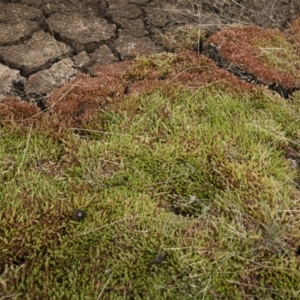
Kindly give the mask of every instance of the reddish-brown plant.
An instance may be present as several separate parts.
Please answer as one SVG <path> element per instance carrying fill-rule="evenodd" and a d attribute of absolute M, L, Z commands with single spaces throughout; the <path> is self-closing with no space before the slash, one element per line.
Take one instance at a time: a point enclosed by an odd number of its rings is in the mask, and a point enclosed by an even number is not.
<path fill-rule="evenodd" d="M 33 123 L 41 119 L 41 112 L 38 106 L 33 103 L 26 101 L 16 97 L 10 97 L 12 98 L 7 98 L 0 102 L 0 124 L 4 125 L 11 124 L 12 122 L 25 125 Z"/>
<path fill-rule="evenodd" d="M 271 41 L 275 37 L 279 39 L 286 40 L 286 36 L 278 30 L 267 30 L 254 26 L 242 27 L 232 27 L 215 34 L 209 38 L 206 44 L 208 47 L 213 46 L 218 50 L 222 63 L 229 69 L 241 70 L 252 76 L 262 83 L 271 86 L 280 86 L 286 89 L 300 88 L 300 83 L 299 79 L 287 71 L 280 70 L 273 65 L 261 59 L 263 49 L 258 46 L 259 41 Z M 282 57 L 282 59 L 289 59 L 289 57 Z"/>

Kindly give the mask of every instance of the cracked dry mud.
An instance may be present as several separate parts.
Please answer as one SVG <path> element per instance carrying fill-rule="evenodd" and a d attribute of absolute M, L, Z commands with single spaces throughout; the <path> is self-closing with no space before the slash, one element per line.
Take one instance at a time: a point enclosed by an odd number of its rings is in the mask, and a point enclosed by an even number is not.
<path fill-rule="evenodd" d="M 300 5 L 298 0 L 278 0 L 270 1 L 242 0 L 238 1 L 228 0 L 164 0 L 47 0 L 0 0 L 0 101 L 6 97 L 18 95 L 24 99 L 40 101 L 46 98 L 53 89 L 62 85 L 82 72 L 92 75 L 95 66 L 133 58 L 141 54 L 155 53 L 164 49 L 159 42 L 161 34 L 180 25 L 194 24 L 208 31 L 214 31 L 229 23 L 255 24 L 265 28 L 283 27 L 299 13 Z"/>

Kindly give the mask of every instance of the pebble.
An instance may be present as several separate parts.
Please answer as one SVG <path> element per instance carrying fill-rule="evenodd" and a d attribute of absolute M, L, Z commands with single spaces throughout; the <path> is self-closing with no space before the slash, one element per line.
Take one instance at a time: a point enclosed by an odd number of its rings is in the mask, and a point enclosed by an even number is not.
<path fill-rule="evenodd" d="M 84 220 L 84 219 L 86 216 L 86 212 L 82 210 L 78 209 L 75 209 L 73 213 L 73 216 L 76 221 L 80 221 Z"/>

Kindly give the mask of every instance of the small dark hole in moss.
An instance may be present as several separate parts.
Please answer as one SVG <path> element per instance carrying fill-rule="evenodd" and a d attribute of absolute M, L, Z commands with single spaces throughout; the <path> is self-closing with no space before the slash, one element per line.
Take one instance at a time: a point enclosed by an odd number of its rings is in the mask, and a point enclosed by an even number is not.
<path fill-rule="evenodd" d="M 16 266 L 20 266 L 26 262 L 26 257 L 24 254 L 23 256 L 19 256 L 14 259 L 13 259 L 11 263 Z"/>
<path fill-rule="evenodd" d="M 184 217 L 196 217 L 197 215 L 198 214 L 193 214 L 190 212 L 183 209 L 181 208 L 183 207 L 172 205 L 170 209 L 170 211 L 174 213 L 174 214 L 179 216 L 180 215 Z"/>
<path fill-rule="evenodd" d="M 167 253 L 164 251 L 162 252 L 149 263 L 152 264 L 159 264 L 166 260 L 167 256 Z"/>

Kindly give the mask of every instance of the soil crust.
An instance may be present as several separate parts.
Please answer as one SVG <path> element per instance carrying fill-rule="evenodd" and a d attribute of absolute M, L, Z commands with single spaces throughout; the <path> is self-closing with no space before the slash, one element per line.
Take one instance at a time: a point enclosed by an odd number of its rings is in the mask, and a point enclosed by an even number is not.
<path fill-rule="evenodd" d="M 19 96 L 27 100 L 37 100 L 46 99 L 53 89 L 62 85 L 81 72 L 93 75 L 93 71 L 97 65 L 102 65 L 133 58 L 139 55 L 153 53 L 163 50 L 160 38 L 162 34 L 179 26 L 191 24 L 195 25 L 209 33 L 223 28 L 230 24 L 237 23 L 245 25 L 255 24 L 263 28 L 275 28 L 284 29 L 290 21 L 296 17 L 300 10 L 300 4 L 298 0 L 285 1 L 255 1 L 251 0 L 233 1 L 213 1 L 168 0 L 164 1 L 156 0 L 52 0 L 48 1 L 36 0 L 0 0 L 0 83 L 0 100 L 8 96 Z"/>

